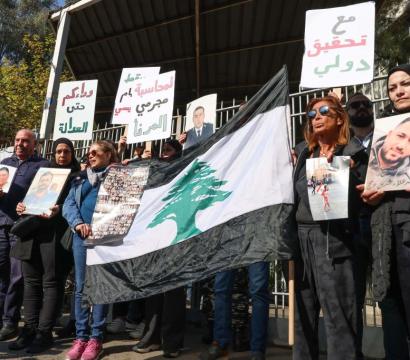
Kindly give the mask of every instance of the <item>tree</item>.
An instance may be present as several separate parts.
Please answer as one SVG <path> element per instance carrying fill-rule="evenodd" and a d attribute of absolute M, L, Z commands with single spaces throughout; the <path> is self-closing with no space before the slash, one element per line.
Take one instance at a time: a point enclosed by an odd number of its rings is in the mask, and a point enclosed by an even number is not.
<path fill-rule="evenodd" d="M 410 3 L 406 0 L 385 0 L 382 7 L 379 9 L 376 32 L 376 61 L 382 68 L 389 69 L 397 64 L 408 63 L 410 58 Z"/>
<path fill-rule="evenodd" d="M 210 207 L 216 202 L 224 201 L 232 192 L 220 190 L 221 187 L 228 182 L 219 180 L 211 174 L 216 172 L 208 164 L 197 159 L 185 175 L 176 182 L 168 194 L 162 201 L 169 201 L 157 214 L 153 220 L 147 227 L 152 228 L 167 220 L 174 220 L 177 226 L 177 233 L 171 244 L 175 244 L 183 240 L 201 233 L 202 231 L 196 227 L 195 221 L 197 212 Z"/>
<path fill-rule="evenodd" d="M 47 20 L 49 11 L 58 7 L 58 0 L 0 0 L 0 65 L 7 56 L 8 61 L 18 62 L 24 55 L 24 49 L 22 49 L 23 39 L 24 35 L 39 35 L 41 38 L 50 32 L 47 26 Z"/>
<path fill-rule="evenodd" d="M 0 128 L 2 129 L 0 139 L 0 143 L 6 143 L 12 140 L 16 131 L 20 128 L 25 127 L 34 129 L 40 126 L 43 108 L 43 104 L 45 99 L 50 68 L 50 63 L 54 46 L 54 36 L 49 34 L 42 38 L 37 35 L 25 35 L 23 38 L 22 53 L 24 54 L 23 59 L 16 63 L 6 58 L 0 68 Z M 67 81 L 71 78 L 67 70 L 64 70 L 60 81 Z"/>

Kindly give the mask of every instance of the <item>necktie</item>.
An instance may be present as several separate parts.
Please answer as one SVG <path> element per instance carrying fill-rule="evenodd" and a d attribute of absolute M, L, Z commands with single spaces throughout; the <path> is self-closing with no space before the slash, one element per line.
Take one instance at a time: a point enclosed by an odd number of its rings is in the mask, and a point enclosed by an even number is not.
<path fill-rule="evenodd" d="M 201 133 L 200 134 L 200 130 L 197 130 L 197 136 L 200 137 Z"/>

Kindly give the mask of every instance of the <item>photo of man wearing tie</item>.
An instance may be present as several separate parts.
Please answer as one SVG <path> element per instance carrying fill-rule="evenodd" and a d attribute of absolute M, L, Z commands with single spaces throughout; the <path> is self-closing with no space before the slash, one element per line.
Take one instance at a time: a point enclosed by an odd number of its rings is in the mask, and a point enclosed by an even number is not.
<path fill-rule="evenodd" d="M 192 118 L 194 127 L 187 131 L 186 136 L 186 140 L 184 146 L 184 150 L 192 146 L 197 145 L 204 141 L 206 139 L 213 134 L 214 130 L 214 124 L 205 122 L 205 108 L 202 106 L 198 106 L 194 109 Z"/>

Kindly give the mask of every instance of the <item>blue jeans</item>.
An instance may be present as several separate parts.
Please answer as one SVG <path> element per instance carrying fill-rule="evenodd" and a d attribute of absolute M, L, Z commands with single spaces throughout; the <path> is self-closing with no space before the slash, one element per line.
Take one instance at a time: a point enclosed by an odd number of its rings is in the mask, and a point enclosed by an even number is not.
<path fill-rule="evenodd" d="M 91 311 L 89 307 L 82 304 L 82 299 L 86 267 L 86 248 L 83 243 L 83 241 L 76 233 L 73 237 L 73 251 L 75 270 L 75 308 L 76 330 L 76 339 L 88 340 L 90 336 L 88 329 L 88 322 Z M 99 305 L 94 304 L 92 307 L 91 337 L 102 340 L 103 336 L 103 331 L 106 319 L 108 309 L 108 305 Z"/>
<path fill-rule="evenodd" d="M 269 293 L 268 289 L 269 269 L 269 263 L 265 262 L 258 262 L 248 266 L 249 282 L 249 290 L 252 301 L 251 338 L 251 342 L 250 346 L 252 352 L 260 352 L 264 353 L 266 348 L 267 332 L 269 313 Z M 232 289 L 236 272 L 235 270 L 221 272 L 216 274 L 214 287 L 215 297 L 214 341 L 215 339 L 221 347 L 227 347 L 231 340 Z"/>

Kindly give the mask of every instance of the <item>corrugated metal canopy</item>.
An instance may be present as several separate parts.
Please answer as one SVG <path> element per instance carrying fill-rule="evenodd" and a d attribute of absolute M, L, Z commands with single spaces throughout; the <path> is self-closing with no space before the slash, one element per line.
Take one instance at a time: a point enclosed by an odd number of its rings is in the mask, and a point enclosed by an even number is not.
<path fill-rule="evenodd" d="M 219 100 L 231 101 L 234 97 L 238 100 L 251 95 L 285 64 L 288 68 L 291 89 L 296 90 L 299 83 L 302 64 L 305 11 L 310 9 L 327 8 L 353 4 L 363 1 L 343 0 L 103 0 L 92 2 L 71 14 L 71 23 L 66 52 L 66 58 L 77 80 L 99 79 L 96 115 L 97 122 L 109 122 L 122 68 L 160 65 L 162 72 L 176 70 L 176 84 L 175 105 L 184 112 L 185 104 L 197 97 L 198 87 L 200 96 L 216 92 Z M 199 59 L 196 50 L 196 28 L 195 3 L 199 3 Z M 58 12 L 50 15 L 54 29 L 58 26 Z M 199 67 L 199 82 L 196 76 Z M 376 3 L 378 8 L 382 0 Z"/>

